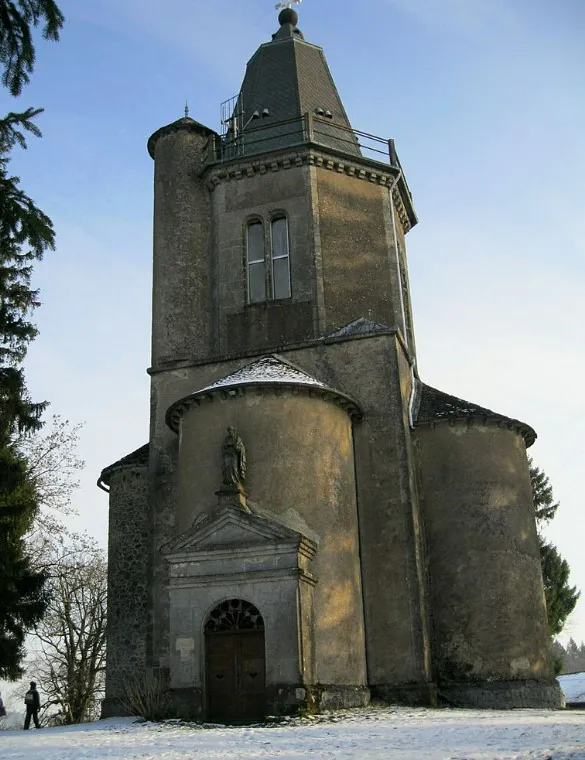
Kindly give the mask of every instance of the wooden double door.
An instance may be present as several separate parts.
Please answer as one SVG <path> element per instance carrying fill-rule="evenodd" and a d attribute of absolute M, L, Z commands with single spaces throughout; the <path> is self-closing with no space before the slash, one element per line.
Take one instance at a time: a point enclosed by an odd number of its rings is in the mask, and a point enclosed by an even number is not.
<path fill-rule="evenodd" d="M 265 690 L 265 651 L 264 630 L 233 630 L 227 631 L 205 632 L 208 721 L 212 722 L 229 723 L 244 723 L 264 720 L 266 699 Z"/>

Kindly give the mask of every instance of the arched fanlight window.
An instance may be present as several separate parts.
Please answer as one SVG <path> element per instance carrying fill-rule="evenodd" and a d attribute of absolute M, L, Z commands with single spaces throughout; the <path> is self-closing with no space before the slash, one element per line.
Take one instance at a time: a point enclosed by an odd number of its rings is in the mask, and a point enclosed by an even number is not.
<path fill-rule="evenodd" d="M 205 625 L 205 634 L 225 632 L 250 631 L 264 631 L 264 622 L 262 616 L 256 607 L 252 604 L 246 601 L 239 599 L 232 599 L 224 601 L 220 604 L 211 612 Z"/>
<path fill-rule="evenodd" d="M 264 226 L 262 222 L 258 220 L 252 220 L 247 227 L 246 245 L 247 259 L 248 301 L 253 303 L 266 301 L 267 296 L 266 289 L 266 272 L 265 257 L 264 234 Z"/>
<path fill-rule="evenodd" d="M 274 217 L 271 223 L 271 269 L 272 299 L 279 299 L 289 298 L 291 294 L 290 263 L 290 254 L 288 220 L 285 216 Z"/>

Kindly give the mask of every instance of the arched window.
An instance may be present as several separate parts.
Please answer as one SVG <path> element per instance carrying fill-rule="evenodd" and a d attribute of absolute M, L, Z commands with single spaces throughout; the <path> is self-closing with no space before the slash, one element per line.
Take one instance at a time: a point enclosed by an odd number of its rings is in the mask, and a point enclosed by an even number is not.
<path fill-rule="evenodd" d="M 266 239 L 264 222 L 260 219 L 254 219 L 247 223 L 246 234 L 247 297 L 248 303 L 257 303 L 275 300 L 291 298 L 290 251 L 288 218 L 281 214 L 271 219 L 269 228 L 270 240 Z"/>
<path fill-rule="evenodd" d="M 271 223 L 271 273 L 272 295 L 272 299 L 282 299 L 291 297 L 290 264 L 290 253 L 289 240 L 288 219 L 282 215 L 274 218 Z"/>
<path fill-rule="evenodd" d="M 264 234 L 264 226 L 262 222 L 258 220 L 254 220 L 249 223 L 247 227 L 247 238 L 246 242 L 247 262 L 248 298 L 249 303 L 262 302 L 266 300 L 266 274 L 265 257 Z"/>
<path fill-rule="evenodd" d="M 220 604 L 211 612 L 205 625 L 205 634 L 224 632 L 249 631 L 264 631 L 264 622 L 262 616 L 256 607 L 252 604 L 246 601 L 239 599 L 232 599 L 224 601 Z"/>

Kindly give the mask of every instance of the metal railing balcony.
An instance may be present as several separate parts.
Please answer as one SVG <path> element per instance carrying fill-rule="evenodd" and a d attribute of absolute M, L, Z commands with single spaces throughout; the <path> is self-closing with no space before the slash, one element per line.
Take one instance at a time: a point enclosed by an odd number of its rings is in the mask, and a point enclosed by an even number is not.
<path fill-rule="evenodd" d="M 339 125 L 330 119 L 307 113 L 303 116 L 271 123 L 262 122 L 252 122 L 237 134 L 232 130 L 228 130 L 225 135 L 215 137 L 208 159 L 214 162 L 222 162 L 301 145 L 309 143 L 332 148 L 349 156 L 365 158 L 400 168 L 393 140 L 389 140 L 361 131 Z"/>

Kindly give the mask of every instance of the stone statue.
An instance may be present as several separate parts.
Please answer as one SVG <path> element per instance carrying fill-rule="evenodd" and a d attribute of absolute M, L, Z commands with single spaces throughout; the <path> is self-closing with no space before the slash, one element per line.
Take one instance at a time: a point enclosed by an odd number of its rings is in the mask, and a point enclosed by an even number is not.
<path fill-rule="evenodd" d="M 247 475 L 246 456 L 246 451 L 242 440 L 238 435 L 234 427 L 229 425 L 222 447 L 222 477 L 224 486 L 238 487 L 242 488 Z"/>

